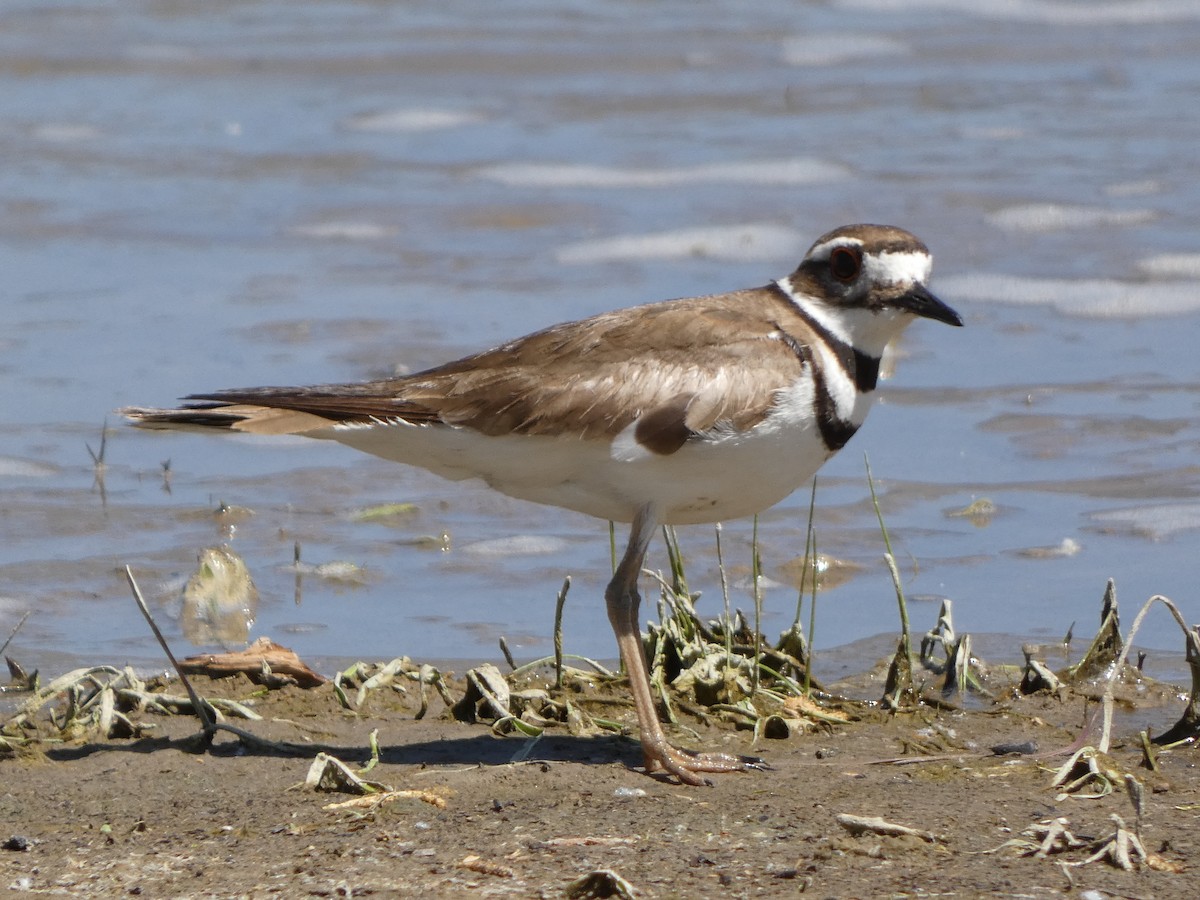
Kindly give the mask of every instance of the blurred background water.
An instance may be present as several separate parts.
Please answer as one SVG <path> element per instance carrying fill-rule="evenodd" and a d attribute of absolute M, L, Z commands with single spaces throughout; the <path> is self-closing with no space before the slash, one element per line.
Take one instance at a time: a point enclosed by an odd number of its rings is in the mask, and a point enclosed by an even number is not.
<path fill-rule="evenodd" d="M 549 652 L 554 594 L 566 573 L 574 578 L 565 621 L 567 650 L 608 659 L 616 654 L 600 597 L 611 567 L 606 523 L 522 503 L 318 442 L 153 434 L 121 427 L 111 410 L 223 387 L 353 380 L 428 366 L 556 322 L 646 301 L 757 285 L 789 272 L 819 233 L 856 220 L 901 224 L 935 251 L 935 291 L 967 318 L 961 331 L 921 322 L 909 331 L 868 426 L 820 475 L 816 527 L 820 550 L 859 568 L 818 597 L 816 647 L 834 648 L 898 630 L 895 602 L 863 471 L 867 452 L 919 628 L 932 626 L 940 598 L 953 598 L 959 631 L 1004 636 L 996 645 L 1016 657 L 1020 641 L 1091 632 L 1106 578 L 1115 577 L 1126 615 L 1153 592 L 1169 594 L 1198 622 L 1200 263 L 1200 7 L 1191 0 L 832 0 L 828 2 L 509 2 L 18 0 L 0 10 L 0 637 L 32 611 L 9 651 L 29 666 L 158 658 L 120 571 L 130 563 L 182 651 L 179 593 L 204 548 L 227 546 L 243 557 L 261 595 L 249 638 L 266 634 L 308 656 L 490 659 L 502 634 L 524 658 Z M 802 491 L 760 518 L 768 634 L 784 629 L 795 613 L 794 560 L 803 550 L 809 493 Z M 679 530 L 702 614 L 722 607 L 712 528 Z M 726 523 L 722 536 L 734 605 L 749 609 L 750 522 Z M 1140 642 L 1178 655 L 1181 640 L 1166 616 L 1151 616 Z M 107 420 L 103 480 L 91 465 Z M 982 517 L 955 514 L 983 499 L 995 509 Z M 363 513 L 385 503 L 404 506 L 382 520 Z M 295 543 L 309 569 L 297 594 Z M 658 543 L 648 564 L 666 566 Z"/>

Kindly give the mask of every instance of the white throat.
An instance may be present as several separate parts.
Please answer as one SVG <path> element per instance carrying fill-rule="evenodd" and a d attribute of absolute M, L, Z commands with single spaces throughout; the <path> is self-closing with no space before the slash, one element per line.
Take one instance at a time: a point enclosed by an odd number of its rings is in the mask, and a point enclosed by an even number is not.
<path fill-rule="evenodd" d="M 787 277 L 776 281 L 777 285 L 793 303 L 825 330 L 843 342 L 866 354 L 877 358 L 881 356 L 888 343 L 902 333 L 914 317 L 899 310 L 870 310 L 863 308 L 836 306 L 811 295 L 796 291 Z"/>

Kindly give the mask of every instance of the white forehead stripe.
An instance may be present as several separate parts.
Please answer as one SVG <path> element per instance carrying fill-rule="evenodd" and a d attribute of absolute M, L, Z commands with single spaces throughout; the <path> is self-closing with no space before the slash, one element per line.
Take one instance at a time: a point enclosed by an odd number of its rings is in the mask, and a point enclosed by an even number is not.
<path fill-rule="evenodd" d="M 932 268 L 932 259 L 927 253 L 915 251 L 885 252 L 877 255 L 871 254 L 864 255 L 863 265 L 868 279 L 872 284 L 903 284 L 926 283 L 929 279 Z"/>

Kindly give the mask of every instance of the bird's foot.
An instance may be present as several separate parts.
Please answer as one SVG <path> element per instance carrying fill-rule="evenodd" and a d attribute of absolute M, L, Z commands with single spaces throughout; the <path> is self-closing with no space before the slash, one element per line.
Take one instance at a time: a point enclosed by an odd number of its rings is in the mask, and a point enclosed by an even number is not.
<path fill-rule="evenodd" d="M 664 741 L 643 744 L 646 773 L 656 777 L 676 777 L 682 784 L 695 785 L 712 785 L 711 781 L 699 773 L 726 773 L 756 770 L 770 770 L 770 766 L 762 758 L 714 752 L 699 752 L 676 747 Z"/>

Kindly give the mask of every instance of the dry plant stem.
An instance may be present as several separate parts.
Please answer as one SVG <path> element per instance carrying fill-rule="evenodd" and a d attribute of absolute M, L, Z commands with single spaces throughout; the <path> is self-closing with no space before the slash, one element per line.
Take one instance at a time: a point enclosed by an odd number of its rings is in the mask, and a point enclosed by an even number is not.
<path fill-rule="evenodd" d="M 906 653 L 911 655 L 910 626 L 905 597 L 889 536 L 885 525 L 875 489 L 873 478 L 868 458 L 864 455 L 869 488 L 874 508 L 876 512 L 886 550 L 886 561 L 892 577 L 897 596 L 902 632 L 902 644 Z"/>
<path fill-rule="evenodd" d="M 684 563 L 676 532 L 673 526 L 663 526 L 663 533 L 664 541 L 668 555 L 668 560 L 672 577 L 670 588 L 672 593 L 678 596 L 690 597 L 690 593 L 687 583 Z"/>
<path fill-rule="evenodd" d="M 814 475 L 811 488 L 806 534 L 806 540 L 803 558 L 807 564 L 801 571 L 801 578 L 798 593 L 796 612 L 792 626 L 794 628 L 800 625 L 804 595 L 810 570 L 814 579 L 816 578 L 818 573 L 813 546 L 815 539 L 814 522 L 816 487 L 817 480 Z"/>
<path fill-rule="evenodd" d="M 758 532 L 758 518 L 757 514 L 753 517 L 752 538 L 752 577 L 755 618 L 754 627 L 754 664 L 752 668 L 752 676 L 750 697 L 751 701 L 757 695 L 760 683 L 760 667 L 762 660 L 762 636 L 761 629 L 762 607 L 761 572 L 761 560 L 759 551 Z"/>
<path fill-rule="evenodd" d="M 1130 629 L 1127 637 L 1107 679 L 1102 701 L 1103 719 L 1101 735 L 1098 745 L 1099 752 L 1108 753 L 1111 741 L 1112 720 L 1114 711 L 1114 688 L 1116 680 L 1124 670 L 1129 652 L 1133 644 L 1133 640 L 1150 608 L 1158 601 L 1165 605 L 1184 633 L 1186 642 L 1191 643 L 1191 633 L 1182 615 L 1173 601 L 1163 595 L 1156 594 L 1149 598 L 1140 609 Z M 1196 703 L 1196 698 L 1192 697 L 1192 702 Z"/>
<path fill-rule="evenodd" d="M 723 631 L 727 665 L 732 665 L 732 656 L 733 624 L 731 612 L 728 579 L 723 560 L 722 544 L 721 540 L 722 528 L 721 523 L 717 522 L 715 526 L 716 551 L 722 591 L 724 615 Z"/>
<path fill-rule="evenodd" d="M 813 525 L 813 516 L 815 509 L 816 478 L 814 477 L 810 506 L 809 523 L 809 533 L 811 537 L 811 563 L 812 579 L 808 639 L 808 651 L 805 662 L 804 696 L 810 696 L 812 684 L 813 647 L 815 642 L 815 625 L 818 585 L 818 563 L 816 534 Z"/>
<path fill-rule="evenodd" d="M 902 583 L 876 493 L 868 456 L 864 455 L 868 485 L 886 549 L 885 560 L 892 578 L 898 604 L 901 627 L 901 639 L 889 673 L 888 683 L 885 687 L 884 704 L 898 707 L 902 696 L 914 697 L 910 626 Z"/>
<path fill-rule="evenodd" d="M 562 624 L 563 614 L 566 598 L 571 585 L 571 579 L 569 574 L 564 580 L 563 584 L 556 598 L 553 638 L 555 667 L 555 688 L 561 690 L 563 686 L 563 635 Z"/>
<path fill-rule="evenodd" d="M 605 593 L 607 612 L 616 637 L 620 656 L 628 676 L 637 714 L 642 749 L 647 772 L 673 775 L 685 784 L 698 785 L 707 783 L 699 772 L 729 772 L 746 770 L 748 762 L 725 754 L 693 754 L 674 747 L 668 742 L 656 712 L 644 653 L 640 637 L 639 610 L 641 600 L 637 585 L 647 548 L 656 527 L 656 509 L 652 504 L 640 508 L 633 521 L 626 550 Z"/>
<path fill-rule="evenodd" d="M 897 710 L 903 705 L 902 700 L 906 695 L 910 700 L 915 699 L 915 692 L 912 666 L 911 645 L 907 628 L 907 616 L 902 616 L 903 630 L 898 646 L 891 663 L 885 685 L 884 705 Z M 897 590 L 898 596 L 902 596 L 900 589 L 900 577 L 893 557 L 889 554 L 885 559 Z M 905 610 L 902 602 L 901 609 Z"/>
<path fill-rule="evenodd" d="M 564 653 L 563 660 L 577 660 L 587 664 L 596 673 L 605 678 L 617 678 L 620 674 L 612 671 L 597 661 L 581 655 Z M 511 674 L 513 676 L 520 676 L 532 671 L 541 666 L 554 663 L 554 657 L 543 657 L 528 662 L 514 668 Z M 586 676 L 592 674 L 587 672 L 564 665 L 564 671 L 569 671 L 577 675 Z"/>
<path fill-rule="evenodd" d="M 1179 720 L 1164 733 L 1155 738 L 1154 743 L 1168 746 L 1181 741 L 1194 741 L 1200 733 L 1200 625 L 1193 625 L 1187 632 L 1185 659 L 1190 670 L 1191 686 L 1187 705 Z"/>
<path fill-rule="evenodd" d="M 616 541 L 615 524 L 611 519 L 608 523 L 608 530 L 610 549 L 611 571 L 615 574 L 618 563 L 618 554 Z"/>
<path fill-rule="evenodd" d="M 1107 580 L 1102 602 L 1101 625 L 1078 663 L 1067 668 L 1065 678 L 1072 682 L 1080 679 L 1097 678 L 1110 669 L 1124 642 L 1120 632 L 1118 606 L 1116 599 L 1115 581 L 1111 577 Z"/>

